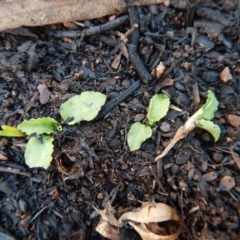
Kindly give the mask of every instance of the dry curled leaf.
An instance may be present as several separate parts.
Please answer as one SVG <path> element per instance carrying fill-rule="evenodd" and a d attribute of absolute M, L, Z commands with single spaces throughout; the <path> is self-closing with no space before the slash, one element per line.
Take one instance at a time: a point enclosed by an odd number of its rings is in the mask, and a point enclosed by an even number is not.
<path fill-rule="evenodd" d="M 169 235 L 159 235 L 150 231 L 147 227 L 146 224 L 140 223 L 142 224 L 137 224 L 133 222 L 129 222 L 130 225 L 138 232 L 142 239 L 143 240 L 173 240 L 177 239 L 180 232 L 177 232 L 173 234 Z"/>
<path fill-rule="evenodd" d="M 122 226 L 123 226 L 125 221 L 132 221 L 140 223 L 161 222 L 171 220 L 180 221 L 180 219 L 178 216 L 171 207 L 163 203 L 159 203 L 149 202 L 148 203 L 144 203 L 139 209 L 135 209 L 134 211 L 124 213 L 119 219 L 118 221 L 121 227 Z"/>
<path fill-rule="evenodd" d="M 172 240 L 176 239 L 180 233 L 180 219 L 173 209 L 169 206 L 163 203 L 148 202 L 143 204 L 140 208 L 124 213 L 116 222 L 116 218 L 113 215 L 113 209 L 110 205 L 109 201 L 108 204 L 104 210 L 98 210 L 95 208 L 102 217 L 102 219 L 97 226 L 96 229 L 103 236 L 113 240 L 122 239 L 119 231 L 117 231 L 119 227 L 124 227 L 125 223 L 129 223 L 138 233 L 141 236 L 142 240 Z M 163 227 L 159 227 L 158 223 L 170 221 L 170 220 L 178 224 L 171 229 L 170 233 Z M 171 226 L 175 224 L 170 223 Z"/>

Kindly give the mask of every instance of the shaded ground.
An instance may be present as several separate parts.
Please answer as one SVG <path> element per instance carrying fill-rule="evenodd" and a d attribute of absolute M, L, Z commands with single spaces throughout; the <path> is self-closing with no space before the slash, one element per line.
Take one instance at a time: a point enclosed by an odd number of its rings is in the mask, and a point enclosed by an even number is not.
<path fill-rule="evenodd" d="M 0 161 L 0 168 L 6 166 L 29 173 L 29 176 L 1 171 L 0 180 L 0 234 L 8 234 L 10 239 L 104 239 L 95 230 L 99 218 L 92 206 L 103 208 L 112 191 L 118 187 L 117 195 L 113 203 L 116 208 L 138 207 L 140 203 L 149 201 L 164 202 L 172 206 L 183 220 L 183 231 L 179 239 L 239 239 L 240 191 L 240 169 L 239 118 L 240 114 L 239 51 L 239 7 L 235 1 L 212 1 L 202 8 L 191 5 L 165 7 L 160 5 L 157 9 L 145 8 L 137 8 L 137 13 L 140 19 L 140 30 L 138 50 L 147 69 L 134 70 L 138 67 L 138 60 L 130 45 L 136 41 L 136 32 L 130 35 L 127 45 L 130 58 L 126 58 L 126 50 L 117 35 L 116 31 L 124 33 L 131 28 L 128 19 L 117 28 L 89 37 L 70 37 L 69 32 L 74 33 L 84 28 L 70 29 L 58 25 L 29 29 L 27 34 L 9 32 L 0 34 L 0 123 L 15 126 L 25 119 L 49 116 L 61 121 L 59 113 L 59 106 L 70 97 L 87 90 L 99 91 L 108 95 L 108 101 L 120 96 L 138 79 L 142 80 L 141 86 L 106 115 L 105 119 L 90 123 L 82 123 L 72 127 L 65 126 L 62 134 L 55 137 L 55 156 L 61 152 L 64 145 L 74 141 L 83 146 L 78 172 L 71 172 L 72 165 L 65 166 L 69 174 L 53 161 L 49 170 L 29 169 L 24 162 L 24 154 L 25 140 L 0 138 L 1 160 L 7 155 L 8 161 Z M 221 137 L 217 142 L 204 130 L 196 129 L 174 147 L 166 156 L 155 164 L 154 159 L 166 146 L 176 131 L 205 101 L 208 89 L 213 90 L 220 104 L 213 121 L 221 127 Z M 126 141 L 126 135 L 132 123 L 136 121 L 146 122 L 146 111 L 150 99 L 156 92 L 163 92 L 169 96 L 172 104 L 183 111 L 170 110 L 165 118 L 158 123 L 154 129 L 152 137 L 143 143 L 139 151 L 129 152 Z M 157 81 L 153 71 L 161 61 L 166 68 L 164 75 Z M 122 50 L 121 64 L 117 70 L 110 66 Z M 219 76 L 225 67 L 229 68 L 231 75 L 228 82 Z M 85 22 L 86 29 L 93 24 L 98 25 L 109 20 L 104 18 L 100 21 Z M 125 234 L 125 239 L 140 239 L 129 234 Z M 229 183 L 234 183 L 230 191 L 225 191 Z M 39 86 L 44 86 L 45 92 L 40 95 Z M 223 187 L 223 181 L 227 175 L 229 182 Z"/>

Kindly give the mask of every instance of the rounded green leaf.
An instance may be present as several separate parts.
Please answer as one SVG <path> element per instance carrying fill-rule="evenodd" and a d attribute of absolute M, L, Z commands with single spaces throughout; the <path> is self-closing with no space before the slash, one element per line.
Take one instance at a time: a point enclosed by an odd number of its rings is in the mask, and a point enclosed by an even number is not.
<path fill-rule="evenodd" d="M 137 122 L 132 125 L 128 133 L 127 137 L 127 141 L 130 151 L 138 150 L 141 146 L 142 143 L 152 135 L 152 129 L 148 126 L 144 124 Z"/>
<path fill-rule="evenodd" d="M 29 135 L 33 133 L 41 134 L 45 133 L 48 134 L 62 130 L 61 124 L 52 118 L 48 117 L 42 117 L 44 118 L 32 119 L 23 121 L 22 123 L 17 126 L 17 128 Z"/>
<path fill-rule="evenodd" d="M 104 104 L 106 100 L 106 95 L 102 94 L 102 93 L 90 91 L 87 91 L 80 94 L 69 99 L 64 103 L 61 105 L 60 110 L 60 114 L 65 122 L 68 118 L 70 120 L 67 124 L 72 125 L 81 121 L 90 121 L 94 119 L 97 115 L 99 111 Z"/>
<path fill-rule="evenodd" d="M 201 119 L 197 121 L 196 122 L 197 127 L 199 127 L 206 130 L 207 131 L 214 137 L 215 141 L 215 142 L 219 139 L 221 131 L 220 127 L 212 122 L 213 121 L 209 121 L 202 119 Z"/>
<path fill-rule="evenodd" d="M 0 132 L 0 136 L 9 137 L 24 137 L 27 135 L 18 129 L 17 128 L 6 125 L 2 125 L 1 128 L 2 126 L 2 130 Z"/>
<path fill-rule="evenodd" d="M 25 161 L 27 165 L 31 168 L 36 167 L 42 167 L 46 169 L 49 167 L 52 160 L 53 146 L 53 137 L 48 135 L 41 135 L 41 139 L 37 139 L 36 137 L 32 137 L 28 142 L 27 145 L 25 152 Z"/>
<path fill-rule="evenodd" d="M 219 104 L 217 99 L 216 98 L 214 93 L 210 90 L 208 90 L 208 97 L 206 103 L 202 106 L 203 112 L 201 116 L 201 118 L 205 119 L 206 120 L 211 120 L 214 116 L 214 115 L 218 108 L 218 104 Z"/>
<path fill-rule="evenodd" d="M 149 123 L 151 126 L 153 125 L 167 114 L 169 108 L 170 102 L 170 98 L 163 94 L 155 94 L 150 100 L 150 102 L 147 116 Z"/>

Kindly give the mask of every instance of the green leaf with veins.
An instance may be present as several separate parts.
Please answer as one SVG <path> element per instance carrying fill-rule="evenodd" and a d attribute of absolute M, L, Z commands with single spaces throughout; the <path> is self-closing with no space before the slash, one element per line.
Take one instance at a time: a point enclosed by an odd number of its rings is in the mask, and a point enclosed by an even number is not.
<path fill-rule="evenodd" d="M 151 137 L 152 133 L 152 131 L 151 127 L 147 126 L 147 125 L 137 122 L 133 124 L 130 129 L 127 136 L 127 141 L 130 151 L 138 150 L 141 146 L 141 145 L 147 138 Z"/>
<path fill-rule="evenodd" d="M 35 137 L 31 137 L 27 144 L 25 152 L 25 159 L 26 163 L 30 168 L 37 167 L 44 167 L 42 168 L 46 169 L 49 167 L 52 160 L 53 146 L 53 137 L 49 135 L 42 135 L 40 140 Z"/>
<path fill-rule="evenodd" d="M 17 128 L 6 125 L 3 125 L 1 126 L 2 130 L 0 132 L 0 136 L 7 137 L 26 137 L 26 134 L 18 129 Z"/>
<path fill-rule="evenodd" d="M 147 116 L 149 123 L 150 126 L 152 126 L 158 121 L 166 115 L 169 109 L 170 101 L 169 97 L 163 94 L 155 94 L 150 100 L 150 102 Z"/>
<path fill-rule="evenodd" d="M 196 126 L 205 130 L 209 132 L 214 137 L 215 141 L 215 142 L 219 139 L 221 131 L 220 127 L 212 122 L 213 121 L 209 121 L 202 119 L 196 121 Z"/>
<path fill-rule="evenodd" d="M 211 120 L 214 116 L 215 113 L 218 109 L 218 105 L 219 105 L 218 101 L 215 96 L 213 92 L 210 90 L 208 90 L 208 97 L 206 103 L 200 108 L 204 111 L 203 112 L 199 118 L 200 119 Z"/>
<path fill-rule="evenodd" d="M 32 119 L 23 121 L 22 123 L 17 126 L 17 128 L 29 135 L 33 133 L 42 134 L 44 133 L 49 134 L 55 132 L 61 131 L 62 129 L 61 124 L 56 121 L 55 119 L 48 117 L 44 117 L 42 118 Z"/>
<path fill-rule="evenodd" d="M 66 102 L 61 105 L 60 110 L 60 114 L 64 121 L 68 119 L 70 119 L 69 123 L 67 124 L 72 125 L 81 121 L 90 121 L 94 119 L 97 115 L 99 111 L 104 104 L 106 100 L 106 95 L 102 94 L 102 93 L 90 91 L 86 91 L 67 100 Z"/>

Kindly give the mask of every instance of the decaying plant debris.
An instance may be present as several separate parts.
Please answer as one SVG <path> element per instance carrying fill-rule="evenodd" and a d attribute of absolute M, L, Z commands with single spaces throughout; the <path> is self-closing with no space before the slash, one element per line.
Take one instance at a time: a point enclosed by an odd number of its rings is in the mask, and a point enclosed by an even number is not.
<path fill-rule="evenodd" d="M 123 14 L 105 17 L 84 22 L 79 18 L 70 23 L 65 20 L 61 23 L 42 27 L 23 27 L 0 32 L 0 125 L 16 126 L 25 120 L 50 117 L 63 125 L 62 133 L 55 136 L 54 160 L 47 170 L 40 168 L 31 169 L 25 164 L 24 155 L 27 141 L 23 138 L 0 138 L 0 235 L 5 239 L 102 239 L 106 239 L 95 230 L 97 226 L 110 231 L 110 238 L 137 239 L 177 237 L 181 240 L 206 239 L 239 239 L 240 157 L 239 131 L 240 119 L 239 8 L 239 3 L 235 1 L 170 1 L 168 5 L 137 6 L 138 2 L 128 1 Z M 107 95 L 106 103 L 93 121 L 65 127 L 59 113 L 60 104 L 85 91 L 96 91 Z M 184 138 L 178 141 L 165 156 L 155 162 L 155 158 L 162 153 L 178 130 L 206 101 L 208 89 L 214 93 L 220 103 L 212 121 L 221 128 L 221 135 L 217 143 L 209 133 L 202 129 L 195 128 Z M 167 95 L 171 104 L 166 116 L 152 127 L 152 136 L 144 142 L 139 150 L 130 152 L 127 143 L 127 134 L 132 124 L 138 122 L 148 125 L 147 110 L 150 99 L 157 93 Z M 167 208 L 171 207 L 176 215 L 175 221 L 140 223 L 130 220 L 118 222 L 127 214 L 133 214 L 147 206 L 147 211 L 163 204 Z M 91 13 L 97 13 L 91 5 Z M 160 66 L 164 66 L 160 72 L 156 73 Z M 19 25 L 25 24 L 17 21 Z"/>
<path fill-rule="evenodd" d="M 139 209 L 133 209 L 132 211 L 126 212 L 117 220 L 114 215 L 115 212 L 110 204 L 108 202 L 104 211 L 97 210 L 100 215 L 101 215 L 102 219 L 97 225 L 96 230 L 102 235 L 112 240 L 117 239 L 122 239 L 121 232 L 116 229 L 122 227 L 127 223 L 133 227 L 138 233 L 141 236 L 142 240 L 151 240 L 149 239 L 160 240 L 162 239 L 167 240 L 176 240 L 180 232 L 180 219 L 173 209 L 166 204 L 160 203 L 148 202 L 150 203 L 143 203 Z M 167 221 L 177 221 L 178 226 L 176 232 L 170 234 L 167 230 L 162 227 L 158 226 L 158 223 L 165 222 Z"/>

